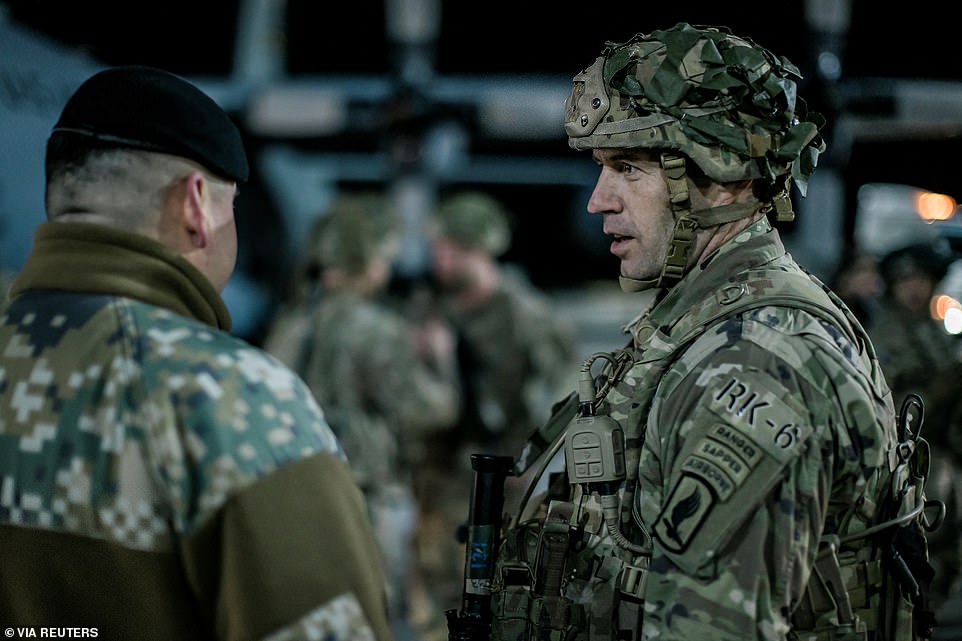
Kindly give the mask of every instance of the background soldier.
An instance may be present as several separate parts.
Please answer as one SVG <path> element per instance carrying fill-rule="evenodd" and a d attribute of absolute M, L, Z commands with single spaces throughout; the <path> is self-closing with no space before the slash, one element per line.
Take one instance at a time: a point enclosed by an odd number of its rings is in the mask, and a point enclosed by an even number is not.
<path fill-rule="evenodd" d="M 326 416 L 348 455 L 356 480 L 364 491 L 389 579 L 392 622 L 398 639 L 409 637 L 409 605 L 411 587 L 415 583 L 414 540 L 418 511 L 412 483 L 415 469 L 424 463 L 420 436 L 427 431 L 452 424 L 458 408 L 452 337 L 445 327 L 414 327 L 382 300 L 391 275 L 391 266 L 399 247 L 399 222 L 383 197 L 373 194 L 345 194 L 316 220 L 308 245 L 304 274 L 314 282 L 314 295 L 284 311 L 265 341 L 265 348 L 286 358 L 300 372 L 325 409 Z"/>
<path fill-rule="evenodd" d="M 573 329 L 558 315 L 546 295 L 531 284 L 521 270 L 499 259 L 511 243 L 511 215 L 501 204 L 487 193 L 473 191 L 456 193 L 443 199 L 429 223 L 434 281 L 439 290 L 435 305 L 456 330 L 459 368 L 465 397 L 454 436 L 463 448 L 516 457 L 530 432 L 541 425 L 559 392 L 568 390 L 571 378 L 564 369 L 573 359 Z"/>
<path fill-rule="evenodd" d="M 868 326 L 887 380 L 897 400 L 911 393 L 919 394 L 925 404 L 924 435 L 933 444 L 929 484 L 932 494 L 946 502 L 946 524 L 929 538 L 931 556 L 936 572 L 932 585 L 932 603 L 939 607 L 949 596 L 958 595 L 960 574 L 962 570 L 962 482 L 962 399 L 959 394 L 962 377 L 962 342 L 945 331 L 942 323 L 932 319 L 929 306 L 938 284 L 946 275 L 951 259 L 948 252 L 939 251 L 933 244 L 921 243 L 896 249 L 884 256 L 879 265 L 885 288 L 872 323 Z"/>
<path fill-rule="evenodd" d="M 462 399 L 460 414 L 447 430 L 435 432 L 418 487 L 425 498 L 421 554 L 440 611 L 457 605 L 462 584 L 457 580 L 463 569 L 463 545 L 454 538 L 455 531 L 466 522 L 468 514 L 464 496 L 469 496 L 473 474 L 470 465 L 470 454 L 478 452 L 517 457 L 530 433 L 544 422 L 555 399 L 573 387 L 574 333 L 543 292 L 534 287 L 521 270 L 499 259 L 511 244 L 511 215 L 494 197 L 479 191 L 461 191 L 443 198 L 427 225 L 433 258 L 432 273 L 437 295 L 412 313 L 422 317 L 437 314 L 454 328 Z M 509 502 L 519 498 L 515 485 L 508 486 Z"/>

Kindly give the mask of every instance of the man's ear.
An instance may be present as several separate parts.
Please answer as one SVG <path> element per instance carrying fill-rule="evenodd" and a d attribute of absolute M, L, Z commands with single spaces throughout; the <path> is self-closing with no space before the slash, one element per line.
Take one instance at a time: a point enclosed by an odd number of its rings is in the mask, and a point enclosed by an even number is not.
<path fill-rule="evenodd" d="M 723 183 L 712 182 L 708 184 L 707 189 L 703 192 L 707 200 L 715 206 L 726 205 L 735 202 L 746 202 L 753 194 L 752 179 L 741 180 Z"/>
<path fill-rule="evenodd" d="M 203 174 L 196 170 L 191 172 L 185 179 L 185 191 L 183 200 L 182 223 L 189 236 L 192 246 L 199 249 L 205 248 L 208 243 L 209 235 L 206 223 L 205 208 L 209 196 L 208 192 L 209 186 Z"/>

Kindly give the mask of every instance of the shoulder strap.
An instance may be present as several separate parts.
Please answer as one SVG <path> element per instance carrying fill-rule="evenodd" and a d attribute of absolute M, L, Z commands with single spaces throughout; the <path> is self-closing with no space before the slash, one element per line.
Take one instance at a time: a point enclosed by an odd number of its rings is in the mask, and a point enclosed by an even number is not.
<path fill-rule="evenodd" d="M 703 332 L 718 321 L 752 309 L 768 306 L 781 306 L 804 310 L 839 328 L 854 344 L 865 343 L 865 331 L 840 299 L 812 275 L 805 272 L 796 272 L 780 270 L 765 270 L 751 272 L 731 281 L 712 295 L 703 297 L 693 306 L 690 313 L 681 318 L 671 333 L 679 337 L 677 343 L 682 345 Z"/>

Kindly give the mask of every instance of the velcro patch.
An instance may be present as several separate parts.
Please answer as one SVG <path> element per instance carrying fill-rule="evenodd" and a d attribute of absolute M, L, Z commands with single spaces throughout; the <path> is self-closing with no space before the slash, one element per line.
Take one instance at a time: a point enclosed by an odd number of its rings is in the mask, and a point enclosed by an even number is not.
<path fill-rule="evenodd" d="M 726 500 L 734 491 L 736 486 L 732 479 L 717 465 L 699 456 L 688 456 L 682 464 L 682 470 L 692 474 L 705 482 L 712 487 L 716 496 L 721 500 Z"/>
<path fill-rule="evenodd" d="M 679 453 L 679 460 L 673 467 L 670 490 L 651 532 L 676 563 L 691 572 L 710 560 L 739 527 L 747 510 L 761 502 L 779 478 L 784 467 L 796 457 L 814 430 L 787 392 L 773 377 L 759 372 L 735 371 L 713 379 L 703 397 L 713 417 L 703 416 L 687 433 L 690 439 Z"/>
<path fill-rule="evenodd" d="M 760 450 L 748 437 L 725 425 L 715 425 L 706 437 L 701 440 L 696 447 L 693 454 L 713 462 L 724 471 L 736 487 L 741 485 L 761 458 Z M 723 500 L 728 497 L 720 492 L 720 496 Z"/>
<path fill-rule="evenodd" d="M 794 457 L 800 446 L 814 431 L 811 425 L 804 421 L 795 410 L 771 389 L 772 378 L 751 372 L 735 372 L 708 391 L 710 409 L 735 431 L 730 435 L 736 443 L 740 434 L 782 464 Z"/>
<path fill-rule="evenodd" d="M 683 474 L 671 493 L 655 525 L 654 532 L 661 544 L 670 552 L 679 553 L 686 549 L 717 501 L 707 481 L 698 476 Z"/>

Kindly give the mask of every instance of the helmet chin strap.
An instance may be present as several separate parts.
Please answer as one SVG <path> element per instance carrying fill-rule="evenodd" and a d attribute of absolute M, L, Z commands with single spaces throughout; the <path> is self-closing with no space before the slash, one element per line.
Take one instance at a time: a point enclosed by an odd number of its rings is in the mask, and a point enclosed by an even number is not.
<path fill-rule="evenodd" d="M 690 195 L 686 175 L 685 157 L 677 154 L 662 151 L 660 162 L 666 178 L 672 212 L 675 220 L 675 225 L 666 258 L 660 275 L 656 279 L 643 280 L 620 276 L 619 283 L 624 292 L 638 292 L 653 288 L 670 287 L 677 283 L 684 275 L 687 269 L 688 256 L 699 225 L 697 220 L 692 216 Z"/>
<path fill-rule="evenodd" d="M 660 282 L 660 278 L 645 280 L 636 279 L 625 276 L 619 276 L 619 283 L 621 290 L 627 293 L 634 293 L 644 291 L 658 287 L 658 283 Z"/>
<path fill-rule="evenodd" d="M 757 204 L 735 203 L 693 211 L 686 176 L 685 156 L 662 151 L 660 160 L 666 179 L 672 212 L 675 219 L 675 224 L 668 251 L 661 273 L 657 278 L 645 280 L 619 276 L 619 285 L 624 292 L 638 292 L 654 288 L 670 288 L 680 281 L 687 271 L 690 251 L 698 230 L 740 219 L 754 214 L 759 208 Z"/>

